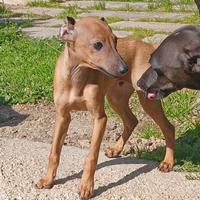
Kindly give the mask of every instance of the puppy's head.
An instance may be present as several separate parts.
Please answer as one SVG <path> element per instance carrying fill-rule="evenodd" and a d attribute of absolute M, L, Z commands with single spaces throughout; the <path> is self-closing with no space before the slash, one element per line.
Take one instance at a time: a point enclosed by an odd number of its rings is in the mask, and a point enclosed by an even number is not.
<path fill-rule="evenodd" d="M 73 51 L 78 57 L 81 62 L 85 62 L 92 68 L 101 71 L 107 75 L 113 77 L 119 77 L 125 74 L 128 70 L 127 66 L 118 53 L 116 49 L 117 38 L 112 32 L 111 28 L 108 25 L 104 18 L 100 19 L 95 18 L 91 17 L 87 17 L 80 19 L 77 23 L 72 17 L 67 17 L 64 24 L 60 30 L 60 38 L 64 41 L 70 43 Z"/>
<path fill-rule="evenodd" d="M 183 88 L 200 89 L 200 28 L 195 28 L 192 26 L 187 26 L 183 28 L 176 31 L 171 35 L 164 40 L 164 41 L 152 55 L 150 61 L 149 61 L 151 66 L 141 77 L 138 82 L 138 86 L 145 91 L 149 99 L 159 99 L 165 97 L 174 92 Z"/>

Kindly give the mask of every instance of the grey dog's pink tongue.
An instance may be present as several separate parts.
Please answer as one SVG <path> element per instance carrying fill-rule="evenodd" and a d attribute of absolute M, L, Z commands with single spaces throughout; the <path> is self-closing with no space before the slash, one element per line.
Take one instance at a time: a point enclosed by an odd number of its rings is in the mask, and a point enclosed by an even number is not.
<path fill-rule="evenodd" d="M 149 100 L 154 100 L 156 98 L 156 94 L 154 93 L 149 93 L 148 92 L 147 97 Z"/>

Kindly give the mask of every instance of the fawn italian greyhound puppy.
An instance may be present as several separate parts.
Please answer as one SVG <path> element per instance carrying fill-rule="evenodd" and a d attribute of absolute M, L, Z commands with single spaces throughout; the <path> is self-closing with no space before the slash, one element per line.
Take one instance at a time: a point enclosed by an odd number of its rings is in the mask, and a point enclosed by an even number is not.
<path fill-rule="evenodd" d="M 56 120 L 52 146 L 50 153 L 47 174 L 39 180 L 36 186 L 39 188 L 52 188 L 54 180 L 59 162 L 61 150 L 66 136 L 69 124 L 71 120 L 70 115 L 70 110 L 86 110 L 90 112 L 94 119 L 94 125 L 89 152 L 85 160 L 84 168 L 80 184 L 80 198 L 87 199 L 92 196 L 94 185 L 94 176 L 97 163 L 100 146 L 106 126 L 107 119 L 104 108 L 104 98 L 107 97 L 114 110 L 119 114 L 122 119 L 124 127 L 124 131 L 117 142 L 105 152 L 108 157 L 117 157 L 121 152 L 126 142 L 137 124 L 137 120 L 129 107 L 128 102 L 131 95 L 135 90 L 139 90 L 136 84 L 138 80 L 145 70 L 149 67 L 148 62 L 150 55 L 155 49 L 153 46 L 130 38 L 121 39 L 117 39 L 104 19 L 102 20 L 90 17 L 82 18 L 77 22 L 72 18 L 68 17 L 60 32 L 60 36 L 66 43 L 64 51 L 61 54 L 57 61 L 54 80 L 54 99 L 56 110 Z M 138 91 L 140 102 L 144 109 L 160 127 L 165 136 L 167 146 L 165 159 L 160 165 L 161 171 L 169 171 L 173 165 L 173 145 L 174 129 L 165 116 L 159 101 L 151 102 L 146 98 L 142 92 Z M 122 60 L 121 55 L 125 61 Z"/>

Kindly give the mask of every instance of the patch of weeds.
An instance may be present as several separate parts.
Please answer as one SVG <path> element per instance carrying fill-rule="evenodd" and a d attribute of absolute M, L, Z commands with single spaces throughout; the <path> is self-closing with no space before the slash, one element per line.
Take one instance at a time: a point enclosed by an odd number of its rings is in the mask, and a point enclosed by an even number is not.
<path fill-rule="evenodd" d="M 176 23 L 191 24 L 200 24 L 200 20 L 199 13 L 195 12 L 195 13 L 189 16 L 179 19 L 163 18 L 145 18 L 139 19 L 136 21 L 145 22 L 159 22 L 172 23 Z"/>
<path fill-rule="evenodd" d="M 111 9 L 107 8 L 107 10 L 114 11 L 120 11 L 133 12 L 142 12 L 146 10 L 142 10 L 136 9 L 132 7 L 128 4 L 124 7 L 114 8 L 109 8 Z"/>
<path fill-rule="evenodd" d="M 3 22 L 2 23 L 0 26 L 1 31 L 3 27 L 4 28 L 9 30 L 8 31 L 14 27 L 20 29 L 25 27 L 29 27 L 33 26 L 32 20 L 26 19 L 28 20 L 18 20 L 20 21 L 14 20 L 9 20 L 9 18 L 7 19 Z"/>
<path fill-rule="evenodd" d="M 194 126 L 187 130 L 182 136 L 182 137 L 178 138 L 175 145 L 175 165 L 174 170 L 177 171 L 198 172 L 200 172 L 200 123 L 197 122 Z M 146 150 L 140 150 L 139 156 L 144 159 L 162 161 L 164 157 L 165 152 L 165 148 L 163 147 L 158 147 L 158 148 L 150 152 Z"/>
<path fill-rule="evenodd" d="M 149 29 L 139 28 L 132 27 L 128 27 L 126 28 L 113 28 L 113 30 L 122 30 L 132 32 L 132 34 L 135 38 L 142 39 L 146 37 L 148 37 L 152 36 L 156 34 L 161 34 L 165 32 L 160 32 Z"/>
<path fill-rule="evenodd" d="M 39 0 L 34 0 L 36 1 L 32 1 L 28 3 L 28 6 L 33 7 L 43 7 L 50 8 L 54 8 L 57 7 L 55 8 L 62 7 L 59 3 L 55 1 L 49 1 L 51 2 Z"/>
<path fill-rule="evenodd" d="M 52 100 L 52 87 L 53 71 L 55 66 L 55 62 L 60 52 L 63 48 L 63 45 L 56 39 L 33 39 L 23 35 L 21 31 L 14 25 L 10 25 L 8 26 L 0 28 L 0 70 L 0 96 L 5 98 L 5 103 L 9 104 L 24 103 L 28 102 L 33 103 L 37 102 L 40 99 L 48 100 Z"/>
<path fill-rule="evenodd" d="M 187 180 L 200 180 L 200 174 L 199 173 L 197 174 L 189 174 L 185 176 Z"/>
<path fill-rule="evenodd" d="M 67 6 L 69 7 L 64 7 L 66 8 L 62 11 L 64 12 L 61 12 L 58 16 L 59 19 L 63 19 L 67 17 L 68 16 L 73 17 L 77 17 L 78 13 L 78 6 L 75 4 L 71 5 Z"/>
<path fill-rule="evenodd" d="M 163 136 L 159 129 L 156 127 L 155 123 L 151 122 L 153 121 L 147 121 L 149 122 L 145 122 L 141 129 L 139 131 L 139 137 L 147 139 L 154 138 L 163 138 Z"/>
<path fill-rule="evenodd" d="M 192 111 L 194 108 L 193 106 L 196 102 L 199 97 L 198 92 L 196 91 L 182 90 L 184 91 L 175 92 L 177 93 L 172 94 L 163 100 L 162 104 L 165 111 L 166 116 L 176 124 L 177 130 L 176 129 L 178 137 L 179 136 L 190 127 L 193 123 L 191 116 L 192 112 Z"/>
<path fill-rule="evenodd" d="M 107 17 L 106 20 L 109 24 L 112 23 L 122 21 L 126 20 L 125 19 L 121 17 Z"/>
<path fill-rule="evenodd" d="M 23 22 L 13 23 L 9 21 L 5 21 L 5 23 L 0 25 L 0 45 L 2 49 L 3 44 L 6 43 L 11 43 L 17 40 L 22 37 L 22 34 L 21 27 L 25 27 L 27 25 L 26 22 L 22 21 Z"/>
<path fill-rule="evenodd" d="M 152 2 L 155 0 L 120 0 L 120 2 Z M 119 0 L 103 0 L 106 1 L 114 1 L 119 2 Z"/>
<path fill-rule="evenodd" d="M 112 117 L 115 118 L 115 119 L 120 121 L 121 120 L 114 110 L 112 108 L 108 100 L 107 99 L 106 97 L 105 100 L 105 107 L 104 105 L 106 113 L 108 117 Z"/>
<path fill-rule="evenodd" d="M 187 5 L 187 4 L 191 5 L 194 4 L 194 0 L 179 0 L 178 3 L 179 4 Z"/>
<path fill-rule="evenodd" d="M 173 10 L 173 3 L 169 0 L 165 0 L 159 1 L 161 0 L 158 0 L 154 1 L 155 2 L 149 4 L 148 6 L 148 10 L 153 11 L 153 10 L 156 11 L 154 10 L 159 11 L 172 12 Z"/>
<path fill-rule="evenodd" d="M 95 2 L 93 6 L 87 8 L 92 10 L 94 10 L 92 9 L 97 10 L 106 10 L 106 5 L 104 1 L 98 1 L 100 2 Z"/>
<path fill-rule="evenodd" d="M 12 13 L 10 9 L 5 6 L 4 4 L 0 4 L 0 17 L 6 17 L 10 15 Z"/>

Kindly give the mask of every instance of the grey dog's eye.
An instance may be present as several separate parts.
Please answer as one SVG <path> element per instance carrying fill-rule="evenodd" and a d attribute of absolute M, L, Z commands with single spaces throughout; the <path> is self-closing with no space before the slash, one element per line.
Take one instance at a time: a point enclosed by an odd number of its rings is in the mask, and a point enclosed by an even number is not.
<path fill-rule="evenodd" d="M 104 45 L 100 42 L 97 42 L 93 44 L 93 47 L 97 50 L 99 51 L 103 46 Z"/>

